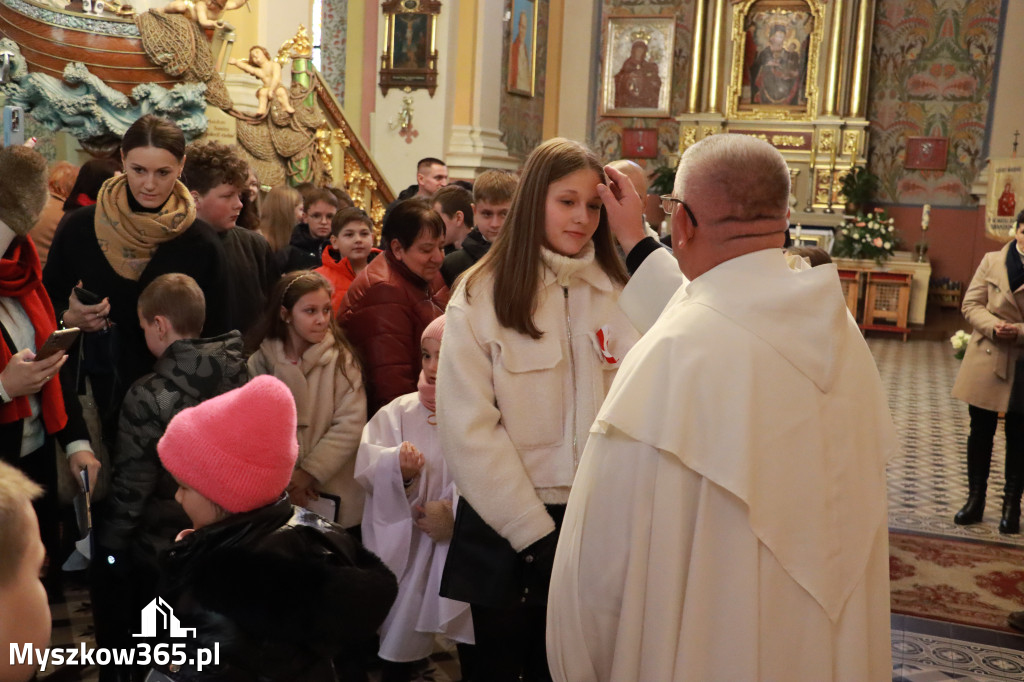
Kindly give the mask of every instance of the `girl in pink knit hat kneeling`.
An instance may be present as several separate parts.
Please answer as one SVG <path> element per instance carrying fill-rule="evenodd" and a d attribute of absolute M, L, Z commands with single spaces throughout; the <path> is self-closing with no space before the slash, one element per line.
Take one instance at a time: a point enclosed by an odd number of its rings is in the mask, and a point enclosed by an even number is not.
<path fill-rule="evenodd" d="M 334 660 L 343 661 L 380 626 L 398 592 L 395 577 L 381 561 L 335 524 L 289 502 L 285 493 L 297 456 L 295 403 L 290 391 L 279 379 L 262 375 L 242 387 L 182 411 L 172 419 L 157 447 L 161 461 L 181 486 L 176 496 L 195 527 L 185 530 L 163 558 L 160 598 L 172 608 L 181 628 L 195 628 L 195 636 L 183 639 L 187 653 L 150 672 L 149 680 L 208 680 L 235 679 L 335 681 Z M 219 663 L 200 669 L 197 665 L 199 649 L 219 650 Z"/>

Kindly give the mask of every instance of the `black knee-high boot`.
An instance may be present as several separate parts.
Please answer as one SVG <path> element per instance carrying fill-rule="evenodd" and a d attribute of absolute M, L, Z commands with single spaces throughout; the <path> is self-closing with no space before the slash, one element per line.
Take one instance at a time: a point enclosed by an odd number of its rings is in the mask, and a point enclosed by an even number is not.
<path fill-rule="evenodd" d="M 1019 456 L 1011 455 L 1008 448 L 1006 463 L 1006 481 L 1004 489 L 1004 497 L 1002 511 L 1002 516 L 999 526 L 1000 533 L 1009 534 L 1015 534 L 1020 532 L 1021 501 L 1024 491 L 1024 464 Z"/>
<path fill-rule="evenodd" d="M 967 502 L 955 515 L 954 522 L 959 525 L 967 525 L 982 522 L 986 501 L 987 481 L 989 476 L 991 463 L 993 440 L 991 436 L 986 437 L 973 433 L 968 437 L 967 448 L 967 454 L 969 493 Z"/>

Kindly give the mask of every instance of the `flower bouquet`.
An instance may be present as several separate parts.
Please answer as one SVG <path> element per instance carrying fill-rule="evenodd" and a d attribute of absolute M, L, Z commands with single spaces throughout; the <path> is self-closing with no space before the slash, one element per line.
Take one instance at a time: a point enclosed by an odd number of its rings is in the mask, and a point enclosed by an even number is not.
<path fill-rule="evenodd" d="M 957 359 L 962 360 L 968 345 L 970 338 L 969 334 L 962 330 L 958 330 L 954 335 L 950 337 L 950 341 L 955 351 L 954 355 Z"/>
<path fill-rule="evenodd" d="M 860 214 L 849 220 L 840 230 L 833 248 L 833 255 L 841 257 L 859 259 L 872 259 L 880 264 L 892 257 L 900 239 L 895 233 L 894 220 L 886 215 L 885 209 L 877 208 L 866 215 Z"/>

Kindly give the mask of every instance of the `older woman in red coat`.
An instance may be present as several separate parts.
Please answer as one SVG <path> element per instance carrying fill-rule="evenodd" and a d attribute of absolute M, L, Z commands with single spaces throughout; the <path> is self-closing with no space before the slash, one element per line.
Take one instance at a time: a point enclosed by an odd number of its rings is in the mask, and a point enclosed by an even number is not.
<path fill-rule="evenodd" d="M 396 397 L 416 391 L 421 368 L 419 340 L 427 324 L 444 312 L 450 294 L 439 272 L 443 257 L 444 222 L 425 200 L 409 199 L 398 204 L 389 214 L 382 231 L 383 256 L 373 260 L 354 280 L 339 308 L 338 321 L 364 361 L 367 385 L 368 417 Z"/>

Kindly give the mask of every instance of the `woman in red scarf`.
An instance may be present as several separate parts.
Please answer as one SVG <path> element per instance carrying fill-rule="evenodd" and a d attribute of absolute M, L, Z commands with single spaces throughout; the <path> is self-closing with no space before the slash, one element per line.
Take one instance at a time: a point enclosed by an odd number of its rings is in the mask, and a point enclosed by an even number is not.
<path fill-rule="evenodd" d="M 42 283 L 40 262 L 34 243 L 27 236 L 46 200 L 46 161 L 40 154 L 24 147 L 10 147 L 0 150 L 0 264 L 0 457 L 17 467 L 45 488 L 46 495 L 34 503 L 43 540 L 51 559 L 52 570 L 57 568 L 57 478 L 54 441 L 59 440 L 68 454 L 73 474 L 87 468 L 93 481 L 100 464 L 93 454 L 77 400 L 73 402 L 70 422 L 66 411 L 60 382 L 56 378 L 65 360 L 63 352 L 36 362 L 34 354 L 57 327 L 53 309 Z"/>

